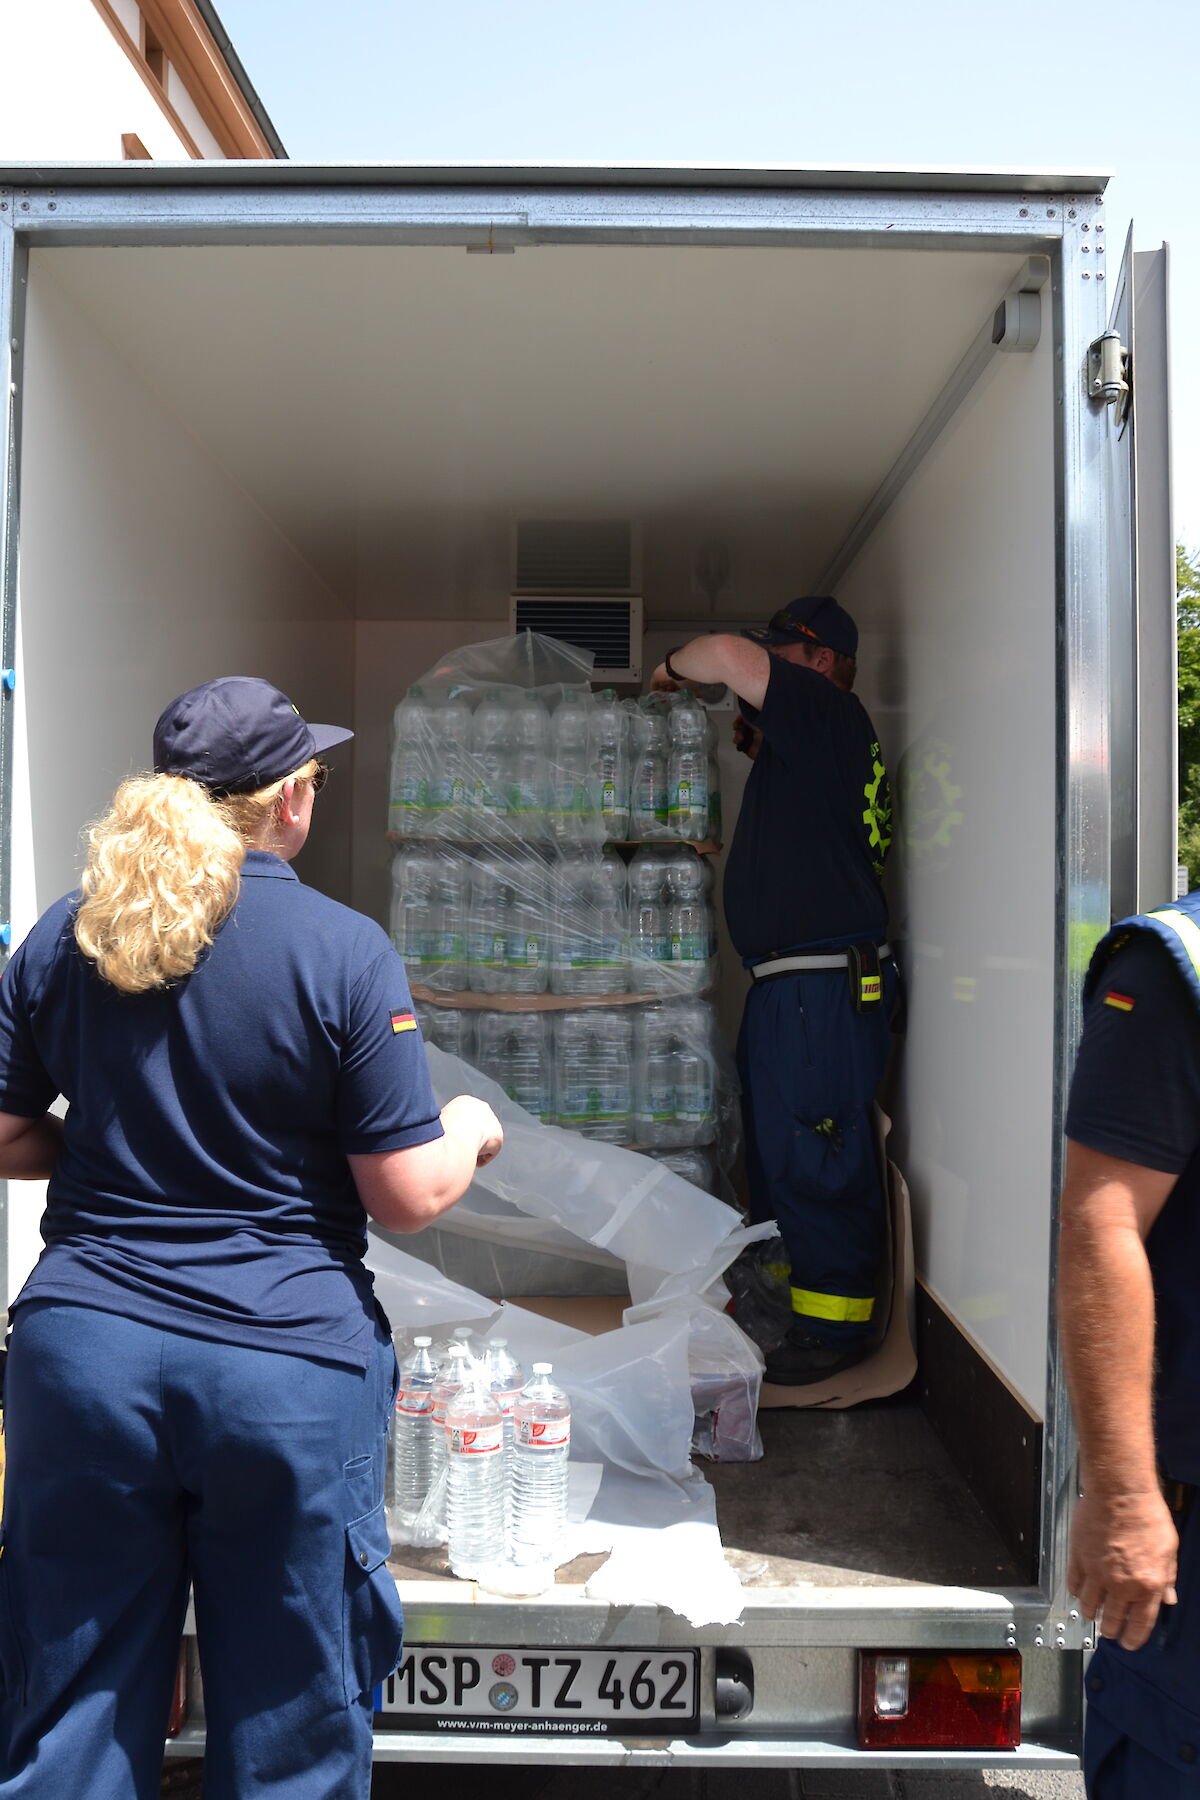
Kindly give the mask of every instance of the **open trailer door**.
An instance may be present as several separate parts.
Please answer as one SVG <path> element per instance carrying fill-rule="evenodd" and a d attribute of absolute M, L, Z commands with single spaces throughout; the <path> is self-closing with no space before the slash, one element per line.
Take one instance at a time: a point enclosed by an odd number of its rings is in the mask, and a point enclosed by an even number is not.
<path fill-rule="evenodd" d="M 1108 414 L 1104 450 L 1110 637 L 1111 916 L 1115 919 L 1165 903 L 1176 897 L 1176 673 L 1174 548 L 1170 485 L 1167 313 L 1168 249 L 1134 254 L 1131 228 L 1115 284 L 1108 329 L 1090 348 L 1088 372 L 1089 396 Z"/>

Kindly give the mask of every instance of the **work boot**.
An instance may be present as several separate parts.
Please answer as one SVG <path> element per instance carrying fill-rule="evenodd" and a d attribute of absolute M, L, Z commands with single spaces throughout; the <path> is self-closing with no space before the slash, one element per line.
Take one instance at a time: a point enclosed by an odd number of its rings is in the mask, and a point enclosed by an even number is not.
<path fill-rule="evenodd" d="M 864 1360 L 875 1346 L 871 1342 L 855 1341 L 842 1348 L 816 1337 L 794 1319 L 783 1343 L 767 1354 L 764 1381 L 775 1385 L 790 1386 L 813 1385 L 843 1372 Z"/>

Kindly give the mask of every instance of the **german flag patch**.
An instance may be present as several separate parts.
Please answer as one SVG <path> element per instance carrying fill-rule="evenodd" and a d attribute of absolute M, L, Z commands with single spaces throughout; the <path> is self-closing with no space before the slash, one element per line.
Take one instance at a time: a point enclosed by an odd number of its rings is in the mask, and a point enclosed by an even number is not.
<path fill-rule="evenodd" d="M 391 1027 L 394 1034 L 415 1030 L 417 1026 L 417 1021 L 413 1012 L 398 1012 L 391 1015 Z"/>
<path fill-rule="evenodd" d="M 1136 1003 L 1135 998 L 1110 990 L 1104 997 L 1104 1004 L 1110 1006 L 1127 1013 L 1132 1011 Z"/>

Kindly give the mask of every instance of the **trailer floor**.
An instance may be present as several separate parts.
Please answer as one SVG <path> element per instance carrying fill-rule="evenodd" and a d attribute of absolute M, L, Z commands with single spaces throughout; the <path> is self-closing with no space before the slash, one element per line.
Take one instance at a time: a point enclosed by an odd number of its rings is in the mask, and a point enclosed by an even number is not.
<path fill-rule="evenodd" d="M 971 1587 L 1022 1584 L 1024 1575 L 917 1404 L 901 1398 L 836 1411 L 778 1410 L 759 1412 L 765 1458 L 758 1464 L 704 1464 L 705 1472 L 715 1489 L 722 1540 L 743 1584 L 749 1589 L 810 1583 L 825 1586 L 895 1585 L 917 1583 Z"/>

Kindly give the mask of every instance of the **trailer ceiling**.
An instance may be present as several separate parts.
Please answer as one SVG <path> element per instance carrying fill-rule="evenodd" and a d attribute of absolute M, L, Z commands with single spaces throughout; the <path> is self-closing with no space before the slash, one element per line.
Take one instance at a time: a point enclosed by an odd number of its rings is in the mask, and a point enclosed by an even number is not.
<path fill-rule="evenodd" d="M 449 534 L 467 557 L 473 540 L 502 540 L 517 517 L 620 516 L 746 543 L 762 532 L 791 542 L 797 587 L 818 578 L 1018 269 L 1021 259 L 1003 252 L 545 245 L 489 256 L 443 246 L 56 248 L 33 252 L 34 278 L 48 274 L 339 593 L 370 614 L 360 577 L 365 560 L 402 578 L 420 534 Z M 733 606 L 760 613 L 762 595 L 738 591 Z"/>

